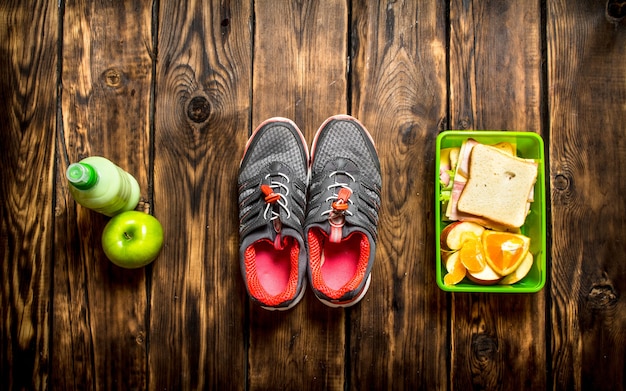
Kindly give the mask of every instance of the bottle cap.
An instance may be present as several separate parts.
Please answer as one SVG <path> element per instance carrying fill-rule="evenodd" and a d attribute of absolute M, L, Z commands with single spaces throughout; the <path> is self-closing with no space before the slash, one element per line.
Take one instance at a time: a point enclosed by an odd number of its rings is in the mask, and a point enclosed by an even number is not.
<path fill-rule="evenodd" d="M 85 163 L 72 163 L 68 168 L 66 172 L 66 176 L 70 184 L 76 188 L 82 190 L 86 190 L 91 188 L 97 183 L 98 179 L 98 175 L 94 168 L 90 165 Z"/>

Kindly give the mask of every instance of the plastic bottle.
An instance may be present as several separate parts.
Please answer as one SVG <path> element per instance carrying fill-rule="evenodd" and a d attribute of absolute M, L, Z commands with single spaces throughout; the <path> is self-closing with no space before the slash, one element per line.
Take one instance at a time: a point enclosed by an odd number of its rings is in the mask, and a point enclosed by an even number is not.
<path fill-rule="evenodd" d="M 70 165 L 66 172 L 70 192 L 75 200 L 83 206 L 108 216 L 113 216 L 122 212 L 135 209 L 139 201 L 140 195 L 139 185 L 134 177 L 104 157 L 92 156 Z"/>

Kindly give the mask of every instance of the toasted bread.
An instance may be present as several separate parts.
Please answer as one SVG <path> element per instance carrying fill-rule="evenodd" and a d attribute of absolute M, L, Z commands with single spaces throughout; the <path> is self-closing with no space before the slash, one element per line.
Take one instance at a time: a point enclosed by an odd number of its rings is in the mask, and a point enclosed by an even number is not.
<path fill-rule="evenodd" d="M 536 162 L 530 161 L 513 156 L 491 146 L 479 144 L 472 149 L 469 165 L 469 176 L 466 184 L 458 200 L 458 210 L 465 213 L 483 217 L 507 227 L 518 228 L 523 225 L 527 214 L 527 201 L 537 179 L 538 171 L 538 166 Z"/>

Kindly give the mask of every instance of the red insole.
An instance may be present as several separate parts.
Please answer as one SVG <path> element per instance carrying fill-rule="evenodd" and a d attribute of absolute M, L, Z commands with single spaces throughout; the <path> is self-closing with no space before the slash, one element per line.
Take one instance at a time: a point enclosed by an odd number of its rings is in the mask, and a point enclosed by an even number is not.
<path fill-rule="evenodd" d="M 329 288 L 336 290 L 340 289 L 350 281 L 356 273 L 361 251 L 360 247 L 361 235 L 353 234 L 339 243 L 332 243 L 326 241 L 323 251 L 323 263 L 321 267 L 321 273 L 324 281 Z"/>
<path fill-rule="evenodd" d="M 286 246 L 281 250 L 276 250 L 273 243 L 266 241 L 261 241 L 254 244 L 256 255 L 256 264 L 257 272 L 260 284 L 265 289 L 267 293 L 274 296 L 280 294 L 286 289 L 289 279 L 291 267 L 290 252 L 291 244 Z"/>

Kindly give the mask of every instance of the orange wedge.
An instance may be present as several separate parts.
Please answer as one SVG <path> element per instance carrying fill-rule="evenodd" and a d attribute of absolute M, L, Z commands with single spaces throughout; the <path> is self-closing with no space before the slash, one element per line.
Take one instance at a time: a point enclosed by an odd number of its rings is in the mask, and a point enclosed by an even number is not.
<path fill-rule="evenodd" d="M 482 244 L 480 239 L 473 233 L 463 233 L 463 243 L 461 248 L 459 251 L 460 262 L 466 267 L 469 272 L 474 273 L 481 272 L 485 267 L 486 263 Z"/>
<path fill-rule="evenodd" d="M 485 254 L 486 261 L 493 270 L 504 277 L 514 271 L 521 263 L 526 256 L 528 252 L 530 244 L 530 238 L 520 234 L 486 230 L 482 235 L 482 243 Z"/>
<path fill-rule="evenodd" d="M 463 280 L 466 275 L 466 271 L 465 267 L 461 264 L 459 263 L 453 270 L 452 272 L 448 273 L 444 276 L 444 284 L 447 285 L 455 285 L 461 281 Z"/>
<path fill-rule="evenodd" d="M 465 278 L 467 271 L 465 267 L 461 262 L 459 256 L 459 252 L 457 251 L 449 256 L 446 262 L 446 269 L 448 272 L 444 277 L 444 285 L 455 285 L 460 282 Z"/>

